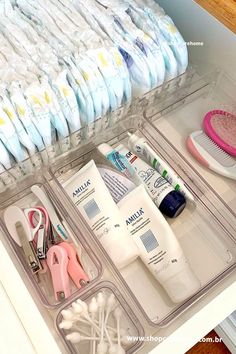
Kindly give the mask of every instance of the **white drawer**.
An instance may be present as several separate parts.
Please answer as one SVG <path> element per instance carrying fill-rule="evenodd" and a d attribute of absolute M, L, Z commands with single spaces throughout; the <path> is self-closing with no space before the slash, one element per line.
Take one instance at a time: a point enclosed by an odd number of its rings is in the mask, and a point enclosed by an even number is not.
<path fill-rule="evenodd" d="M 236 274 L 234 271 L 222 280 L 203 297 L 193 304 L 167 326 L 157 330 L 153 327 L 147 327 L 146 332 L 158 337 L 168 337 L 164 342 L 159 344 L 155 342 L 147 343 L 139 352 L 144 354 L 151 353 L 164 354 L 172 352 L 183 354 L 189 349 L 201 338 L 231 313 L 235 310 L 236 284 Z M 0 279 L 4 288 L 10 299 L 32 344 L 35 353 L 46 354 L 49 347 L 52 354 L 67 353 L 67 352 L 55 329 L 52 316 L 41 306 L 35 293 L 30 287 L 28 282 L 5 241 L 0 244 Z M 184 34 L 188 32 L 186 39 L 190 40 L 193 33 L 197 29 L 198 36 L 204 35 L 205 39 L 211 39 L 219 32 L 222 39 L 222 47 L 230 48 L 231 53 L 227 57 L 227 66 L 235 64 L 233 46 L 227 43 L 236 43 L 232 35 L 221 25 L 202 10 L 193 2 L 186 0 L 179 0 L 178 10 L 173 12 L 172 1 L 164 1 L 162 7 L 168 7 L 168 11 Z M 181 134 L 179 141 L 175 131 L 175 118 L 185 119 L 180 110 L 168 113 L 168 118 L 162 116 L 155 124 L 160 131 L 164 134 L 170 131 L 169 139 L 171 140 L 173 134 L 178 144 L 178 152 L 184 155 L 186 152 L 181 144 Z M 205 171 L 196 163 L 190 159 L 196 170 L 201 172 L 209 183 L 219 186 L 219 193 L 225 202 L 235 202 L 235 196 L 231 192 L 234 188 L 233 184 L 224 179 L 222 183 L 220 178 Z M 211 49 L 205 47 L 203 52 L 204 62 L 209 61 L 218 64 L 224 64 L 223 48 L 218 57 L 218 43 L 212 43 Z M 201 102 L 194 101 L 190 106 L 184 108 L 185 114 L 191 115 L 194 111 L 202 114 L 207 104 L 202 107 Z M 198 62 L 201 56 L 197 55 L 196 49 L 190 49 L 193 61 Z M 207 35 L 206 26 L 201 26 L 199 15 L 205 23 L 209 23 L 211 29 Z M 180 130 L 184 137 L 189 131 L 189 127 Z M 193 129 L 200 121 L 194 120 Z"/>

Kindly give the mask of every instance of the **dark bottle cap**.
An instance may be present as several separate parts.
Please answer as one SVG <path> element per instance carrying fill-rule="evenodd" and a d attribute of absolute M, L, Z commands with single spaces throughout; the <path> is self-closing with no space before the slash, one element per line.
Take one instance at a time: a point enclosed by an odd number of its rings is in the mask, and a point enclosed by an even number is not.
<path fill-rule="evenodd" d="M 175 191 L 172 191 L 164 198 L 159 207 L 159 210 L 165 215 L 171 218 L 175 218 L 176 217 L 182 212 L 186 205 L 186 200 L 184 196 L 179 192 L 174 190 Z"/>

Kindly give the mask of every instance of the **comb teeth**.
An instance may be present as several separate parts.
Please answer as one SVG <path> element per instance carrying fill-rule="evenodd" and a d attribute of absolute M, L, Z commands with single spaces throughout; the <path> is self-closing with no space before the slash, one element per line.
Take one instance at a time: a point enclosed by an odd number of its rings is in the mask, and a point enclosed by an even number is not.
<path fill-rule="evenodd" d="M 194 140 L 208 152 L 218 163 L 225 167 L 232 167 L 236 165 L 236 160 L 234 159 L 228 154 L 224 151 L 215 143 L 204 133 L 202 131 L 202 133 L 194 137 Z"/>

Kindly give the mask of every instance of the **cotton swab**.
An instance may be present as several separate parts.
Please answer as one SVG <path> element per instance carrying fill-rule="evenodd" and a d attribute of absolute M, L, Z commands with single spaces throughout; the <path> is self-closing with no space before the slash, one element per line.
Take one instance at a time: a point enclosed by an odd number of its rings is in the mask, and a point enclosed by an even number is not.
<path fill-rule="evenodd" d="M 61 314 L 62 314 L 64 320 L 72 320 L 74 319 L 74 315 L 75 315 L 73 311 L 71 310 L 73 309 L 65 309 L 67 310 L 62 310 Z"/>
<path fill-rule="evenodd" d="M 89 337 L 83 336 L 79 333 L 78 332 L 74 332 L 72 333 L 71 333 L 67 335 L 66 334 L 66 339 L 70 341 L 70 342 L 75 344 L 80 342 L 83 341 L 96 341 L 100 339 L 96 337 Z"/>
<path fill-rule="evenodd" d="M 88 316 L 86 316 L 86 308 L 77 303 L 72 303 L 72 308 L 64 310 L 61 312 L 64 320 L 69 321 L 76 322 L 80 322 L 85 324 L 94 326 L 99 334 L 100 333 L 100 329 L 99 328 L 95 322 L 91 321 L 91 318 Z"/>
<path fill-rule="evenodd" d="M 98 333 L 100 333 L 100 329 L 97 325 L 91 318 L 89 315 L 88 310 L 87 303 L 85 306 L 84 304 L 86 303 L 78 303 L 78 299 L 76 303 L 75 301 L 72 305 L 73 308 L 76 313 L 80 315 L 80 316 L 85 318 L 85 320 L 86 320 L 95 328 Z"/>
<path fill-rule="evenodd" d="M 89 305 L 89 311 L 91 315 L 92 321 L 95 321 L 96 314 L 98 313 L 98 306 L 97 301 L 95 297 L 93 297 Z M 91 343 L 91 350 L 92 354 L 95 354 L 96 350 L 96 342 L 94 339 Z M 95 328 L 91 326 L 91 336 L 93 337 L 95 333 L 94 329 Z"/>
<path fill-rule="evenodd" d="M 105 293 L 101 292 L 90 300 L 89 304 L 79 299 L 72 303 L 71 307 L 61 312 L 63 319 L 59 325 L 59 328 L 66 330 L 74 331 L 66 336 L 67 340 L 74 344 L 84 341 L 90 341 L 90 354 L 125 354 L 125 351 L 123 347 L 129 344 L 127 338 L 128 330 L 121 327 L 121 317 L 123 313 L 113 293 L 108 297 Z M 112 313 L 116 321 L 115 327 L 108 325 L 109 319 Z M 81 322 L 82 327 L 79 326 Z"/>
<path fill-rule="evenodd" d="M 106 298 L 104 294 L 101 291 L 97 296 L 97 302 L 99 309 L 99 325 L 101 328 L 101 332 L 100 341 L 97 347 L 97 354 L 106 354 L 108 349 L 108 346 L 104 339 L 104 330 L 105 326 L 104 319 L 104 311 L 106 302 Z"/>
<path fill-rule="evenodd" d="M 116 347 L 113 343 L 110 336 L 108 331 L 106 327 L 104 328 L 105 332 L 109 345 L 109 349 L 108 353 L 111 354 L 116 354 Z"/>
<path fill-rule="evenodd" d="M 110 314 L 114 308 L 116 306 L 117 302 L 115 298 L 114 294 L 111 294 L 108 299 L 107 302 L 106 312 L 105 323 L 105 327 L 106 325 Z"/>
<path fill-rule="evenodd" d="M 59 324 L 59 328 L 61 329 L 65 329 L 68 330 L 72 328 L 73 326 L 73 322 L 68 320 L 64 320 Z"/>
<path fill-rule="evenodd" d="M 114 313 L 113 314 L 116 320 L 117 324 L 117 338 L 118 338 L 117 353 L 115 354 L 125 354 L 125 350 L 122 348 L 121 343 L 120 325 L 120 320 L 122 315 L 122 311 L 118 306 L 114 311 Z"/>
<path fill-rule="evenodd" d="M 65 321 L 80 322 L 86 324 L 91 325 L 91 321 L 90 321 L 84 317 L 84 311 L 82 307 L 76 303 L 72 303 L 72 308 L 64 310 L 61 313 Z M 96 329 L 99 330 L 99 334 L 101 331 L 99 322 L 96 318 L 92 321 L 94 322 L 94 327 L 95 325 L 97 326 Z M 107 328 L 115 333 L 117 333 L 116 329 L 108 325 L 107 324 Z"/>
<path fill-rule="evenodd" d="M 88 332 L 83 328 L 78 326 L 74 323 L 71 321 L 64 321 L 66 320 L 62 321 L 59 325 L 59 328 L 62 329 L 67 329 L 65 330 L 73 329 L 79 331 L 81 331 L 79 332 L 86 336 L 90 336 L 90 333 Z"/>

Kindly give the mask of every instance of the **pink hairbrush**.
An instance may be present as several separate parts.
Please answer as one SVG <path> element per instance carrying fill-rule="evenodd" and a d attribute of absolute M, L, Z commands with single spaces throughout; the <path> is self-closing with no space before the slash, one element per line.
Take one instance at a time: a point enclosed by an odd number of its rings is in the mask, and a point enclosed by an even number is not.
<path fill-rule="evenodd" d="M 219 147 L 232 156 L 236 157 L 236 115 L 227 112 L 222 110 L 214 110 L 207 113 L 204 119 L 203 124 L 205 132 Z"/>

